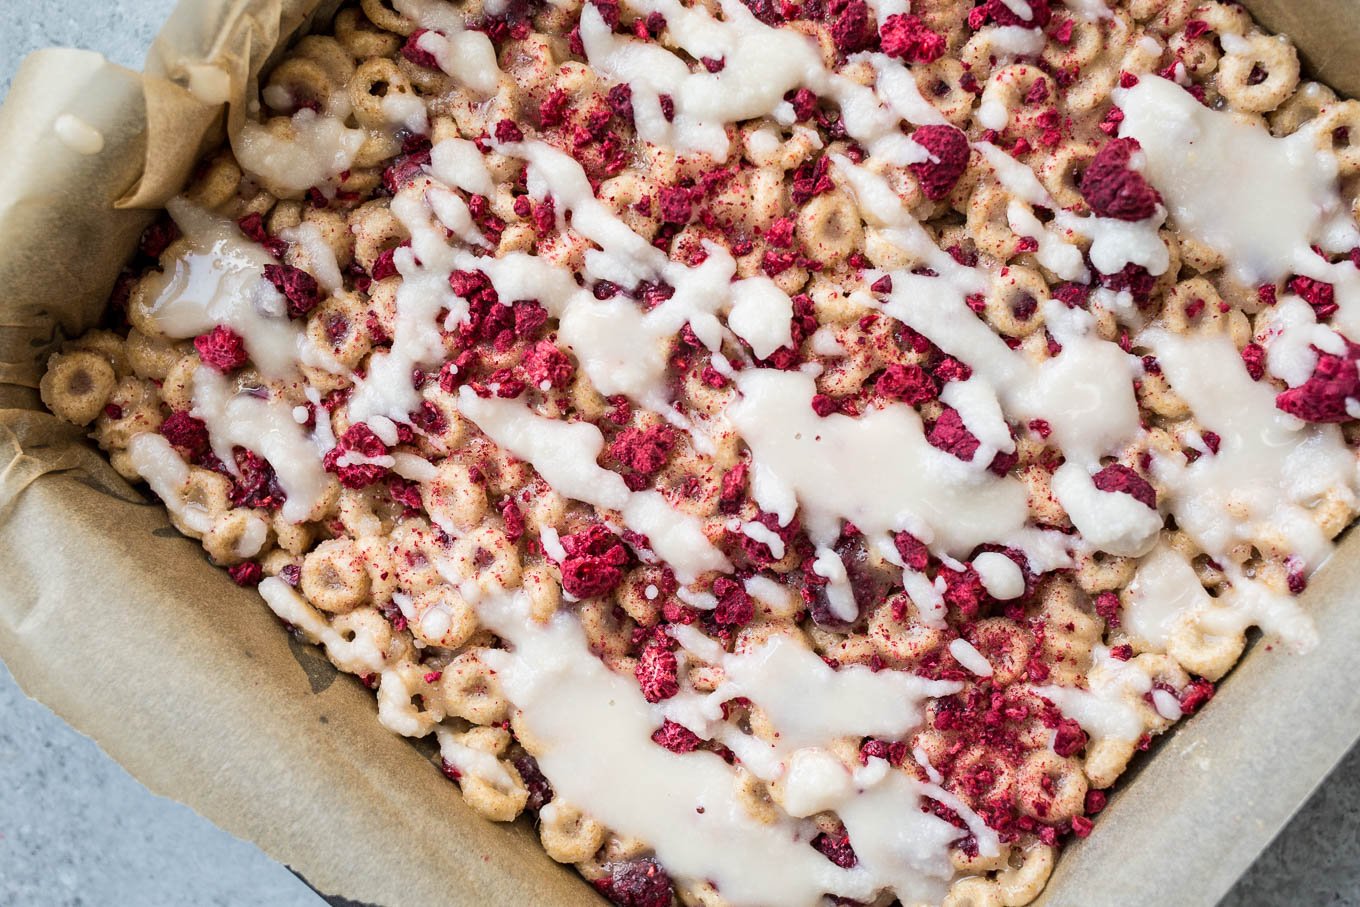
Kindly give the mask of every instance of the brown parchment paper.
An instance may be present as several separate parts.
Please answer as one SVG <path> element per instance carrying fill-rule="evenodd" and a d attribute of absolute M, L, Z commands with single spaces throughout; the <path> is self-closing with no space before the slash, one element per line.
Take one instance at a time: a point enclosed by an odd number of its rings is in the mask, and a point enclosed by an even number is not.
<path fill-rule="evenodd" d="M 433 751 L 382 730 L 371 694 L 286 633 L 254 593 L 236 587 L 170 526 L 163 510 L 121 480 L 76 430 L 43 413 L 35 391 L 42 363 L 55 345 L 95 324 L 116 276 L 154 210 L 178 190 L 199 154 L 239 123 L 257 75 L 291 35 L 334 10 L 325 0 L 182 0 L 149 53 L 144 75 L 109 64 L 96 53 L 48 50 L 26 59 L 0 112 L 0 502 L 0 656 L 26 690 L 94 740 L 152 790 L 184 802 L 232 833 L 251 840 L 327 894 L 380 905 L 598 905 L 591 889 L 545 855 L 527 824 L 496 825 L 474 815 L 431 761 Z M 1321 630 L 1321 646 L 1302 658 L 1258 644 L 1228 678 L 1211 704 L 1160 743 L 1155 758 L 1137 763 L 1090 838 L 1067 849 L 1040 903 L 1049 907 L 1131 904 L 1213 904 L 1360 735 L 1354 652 L 1360 651 L 1360 612 L 1351 599 L 1360 582 L 1360 533 L 1351 533 L 1304 596 Z M 1360 5 L 1351 0 L 1254 0 L 1245 4 L 1269 27 L 1291 34 L 1315 74 L 1350 94 L 1360 93 Z M 63 146 L 51 126 L 60 113 L 71 112 L 103 133 L 104 151 L 87 158 Z M 216 66 L 231 77 L 230 111 L 180 87 L 200 63 Z"/>

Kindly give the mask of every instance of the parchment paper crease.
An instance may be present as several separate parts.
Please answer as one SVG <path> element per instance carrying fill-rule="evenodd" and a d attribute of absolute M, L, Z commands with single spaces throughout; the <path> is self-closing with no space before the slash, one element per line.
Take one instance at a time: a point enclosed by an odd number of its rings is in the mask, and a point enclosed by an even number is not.
<path fill-rule="evenodd" d="M 241 101 L 287 37 L 334 9 L 316 0 L 183 0 L 152 47 L 143 76 L 84 51 L 48 50 L 26 59 L 0 112 L 0 475 L 0 655 L 25 689 L 93 739 L 151 789 L 187 804 L 292 867 L 323 892 L 381 905 L 598 905 L 590 888 L 545 856 L 525 823 L 502 827 L 474 816 L 422 750 L 380 728 L 371 694 L 286 634 L 254 593 L 238 588 L 170 527 L 163 511 L 120 479 L 78 432 L 42 412 L 35 391 L 42 364 L 54 345 L 96 323 L 111 286 L 155 208 L 179 189 L 200 153 L 244 117 Z M 1354 686 L 1354 653 L 1360 650 L 1360 612 L 1350 600 L 1360 581 L 1360 535 L 1352 534 L 1305 595 L 1322 631 L 1322 646 L 1304 658 L 1256 646 L 1206 709 L 1171 736 L 1114 799 L 1092 837 L 1066 852 L 1041 903 L 1050 907 L 1131 903 L 1210 904 L 1218 899 L 1360 734 L 1360 701 Z M 1245 5 L 1293 36 L 1318 75 L 1341 88 L 1360 90 L 1360 22 L 1354 2 L 1258 0 Z M 193 65 L 214 65 L 230 76 L 233 97 L 228 114 L 181 87 Z M 104 151 L 83 157 L 58 141 L 51 124 L 68 111 L 102 132 Z"/>

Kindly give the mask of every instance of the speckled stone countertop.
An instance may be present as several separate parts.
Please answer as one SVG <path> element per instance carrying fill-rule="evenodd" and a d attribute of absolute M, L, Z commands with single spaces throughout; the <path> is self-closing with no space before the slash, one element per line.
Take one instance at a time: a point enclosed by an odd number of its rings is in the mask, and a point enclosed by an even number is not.
<path fill-rule="evenodd" d="M 84 738 L 22 692 L 0 665 L 0 903 L 9 907 L 57 907 L 61 905 L 257 905 L 315 907 L 324 903 L 304 883 L 252 845 L 231 837 L 182 805 L 154 796 Z M 1360 906 L 1360 750 L 1353 751 L 1218 907 L 1271 907 Z M 175 0 L 0 0 L 0 97 L 25 54 L 48 45 L 96 49 L 118 63 L 136 67 Z"/>

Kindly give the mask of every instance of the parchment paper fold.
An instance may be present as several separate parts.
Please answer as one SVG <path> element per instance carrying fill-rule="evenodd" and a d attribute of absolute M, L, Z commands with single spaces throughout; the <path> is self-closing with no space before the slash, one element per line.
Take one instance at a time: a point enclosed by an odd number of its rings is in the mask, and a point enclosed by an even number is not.
<path fill-rule="evenodd" d="M 292 34 L 331 13 L 335 4 L 308 0 L 182 0 L 148 55 L 145 76 L 110 64 L 97 54 L 70 50 L 39 51 L 24 62 L 0 115 L 0 564 L 0 656 L 26 690 L 93 739 L 152 790 L 180 800 L 294 868 L 323 892 L 382 905 L 599 904 L 589 888 L 545 856 L 527 825 L 496 826 L 473 815 L 423 751 L 379 727 L 371 694 L 286 634 L 253 592 L 239 589 L 171 528 L 162 510 L 120 479 L 77 431 L 40 411 L 35 387 L 53 346 L 95 324 L 117 274 L 155 210 L 181 186 L 201 152 L 239 123 L 258 74 Z M 1113 800 L 1093 836 L 1065 853 L 1041 903 L 1055 907 L 1126 903 L 1211 904 L 1224 892 L 1360 734 L 1360 699 L 1354 691 L 1354 653 L 1360 650 L 1360 612 L 1350 600 L 1360 581 L 1360 542 L 1354 533 L 1305 594 L 1323 632 L 1320 649 L 1303 658 L 1256 646 L 1206 709 L 1171 736 Z M 1289 31 L 1319 75 L 1339 87 L 1360 90 L 1360 20 L 1351 1 L 1259 0 L 1247 3 L 1268 25 Z M 205 102 L 184 87 L 193 66 L 215 66 L 231 78 L 231 110 Z M 52 123 L 70 112 L 102 132 L 104 151 L 84 157 L 59 142 Z"/>

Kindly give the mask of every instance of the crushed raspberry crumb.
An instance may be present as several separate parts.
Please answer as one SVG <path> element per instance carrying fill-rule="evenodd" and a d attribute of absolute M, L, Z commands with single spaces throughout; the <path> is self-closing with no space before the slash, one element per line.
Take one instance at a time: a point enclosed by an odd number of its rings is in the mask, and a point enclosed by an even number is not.
<path fill-rule="evenodd" d="M 689 189 L 677 186 L 661 188 L 659 195 L 660 216 L 663 222 L 681 225 L 688 223 L 692 216 L 693 210 L 693 197 Z"/>
<path fill-rule="evenodd" d="M 604 595 L 616 588 L 623 578 L 623 568 L 630 560 L 629 552 L 619 537 L 600 525 L 594 525 L 585 530 L 563 537 L 561 542 L 567 556 L 561 565 L 563 588 L 578 599 Z"/>
<path fill-rule="evenodd" d="M 692 752 L 702 744 L 703 740 L 687 728 L 669 719 L 664 719 L 662 726 L 651 735 L 653 741 L 673 752 L 680 754 Z"/>
<path fill-rule="evenodd" d="M 644 429 L 629 428 L 620 433 L 609 446 L 609 453 L 633 475 L 641 479 L 643 486 L 665 466 L 678 439 L 677 431 L 671 425 L 661 424 Z"/>
<path fill-rule="evenodd" d="M 418 44 L 421 37 L 430 30 L 417 27 L 407 38 L 400 50 L 402 56 L 411 62 L 424 68 L 433 69 L 439 69 L 438 61 L 432 53 L 419 47 Z"/>
<path fill-rule="evenodd" d="M 1160 195 L 1146 181 L 1141 174 L 1130 167 L 1130 160 L 1139 147 L 1135 139 L 1111 139 L 1100 149 L 1082 174 L 1080 189 L 1082 196 L 1096 215 L 1127 221 L 1138 221 L 1153 216 L 1161 200 Z"/>
<path fill-rule="evenodd" d="M 894 535 L 894 544 L 905 565 L 914 571 L 921 572 L 925 570 L 929 562 L 929 550 L 923 542 L 913 535 L 905 531 L 900 531 Z"/>
<path fill-rule="evenodd" d="M 497 141 L 503 143 L 515 143 L 523 141 L 524 137 L 523 133 L 519 126 L 512 120 L 508 119 L 502 119 L 495 124 L 494 133 Z"/>
<path fill-rule="evenodd" d="M 1059 723 L 1053 744 L 1053 748 L 1057 755 L 1065 757 L 1074 756 L 1087 745 L 1087 735 L 1075 720 L 1065 718 Z"/>
<path fill-rule="evenodd" d="M 287 265 L 266 264 L 263 269 L 264 275 L 269 281 L 286 299 L 289 316 L 293 318 L 302 318 L 308 314 L 320 303 L 322 294 L 321 289 L 312 275 L 298 268 Z"/>
<path fill-rule="evenodd" d="M 1213 698 L 1215 691 L 1213 683 L 1205 679 L 1201 678 L 1193 680 L 1185 689 L 1180 696 L 1180 703 L 1183 713 L 1188 715 L 1196 712 L 1206 703 Z"/>
<path fill-rule="evenodd" d="M 248 358 L 243 338 L 228 326 L 219 325 L 208 333 L 194 338 L 194 346 L 204 364 L 223 373 L 231 372 L 245 364 Z"/>
<path fill-rule="evenodd" d="M 1304 299 L 1313 309 L 1318 319 L 1324 319 L 1335 313 L 1339 307 L 1335 300 L 1334 288 L 1332 284 L 1300 275 L 1292 278 L 1288 283 L 1289 290 Z"/>
<path fill-rule="evenodd" d="M 957 410 L 951 407 L 946 407 L 928 432 L 927 439 L 932 445 L 966 462 L 971 461 L 980 446 L 980 441 L 965 426 Z"/>
<path fill-rule="evenodd" d="M 911 405 L 919 405 L 938 398 L 939 389 L 934 377 L 922 367 L 918 365 L 904 365 L 895 363 L 886 367 L 875 383 L 874 388 L 879 395 L 889 399 L 900 400 Z"/>
<path fill-rule="evenodd" d="M 1103 468 L 1091 478 L 1097 489 L 1104 492 L 1122 492 L 1131 496 L 1150 509 L 1156 510 L 1156 493 L 1150 483 L 1134 470 L 1122 464 L 1114 463 Z"/>
<path fill-rule="evenodd" d="M 940 58 L 946 50 L 946 40 L 943 36 L 929 29 L 918 16 L 901 14 L 887 16 L 880 29 L 881 50 L 887 55 L 900 58 L 909 63 L 929 64 Z"/>
<path fill-rule="evenodd" d="M 569 384 L 575 373 L 575 367 L 564 351 L 551 341 L 545 339 L 534 343 L 525 351 L 522 365 L 524 372 L 530 383 L 541 390 L 545 383 L 551 388 L 561 388 Z"/>
<path fill-rule="evenodd" d="M 1099 593 L 1095 598 L 1094 605 L 1097 615 L 1103 619 L 1108 627 L 1115 628 L 1120 626 L 1121 603 L 1116 593 L 1107 590 Z"/>
<path fill-rule="evenodd" d="M 160 433 L 174 446 L 186 454 L 191 461 L 196 460 L 208 451 L 210 444 L 209 434 L 205 422 L 192 416 L 186 411 L 175 410 L 164 419 L 159 429 Z"/>
<path fill-rule="evenodd" d="M 834 864 L 844 869 L 850 869 L 857 865 L 858 859 L 847 835 L 843 834 L 835 836 L 823 832 L 814 837 L 810 843 L 812 847 L 821 853 Z"/>
<path fill-rule="evenodd" d="M 358 463 L 342 466 L 339 461 L 351 452 L 366 458 L 375 459 L 387 455 L 388 447 L 365 423 L 355 423 L 337 441 L 336 445 L 323 456 L 323 465 L 327 471 L 336 473 L 342 485 L 349 488 L 358 489 L 377 483 L 387 476 L 388 468 L 372 463 Z"/>
<path fill-rule="evenodd" d="M 231 578 L 238 586 L 251 587 L 258 585 L 263 578 L 263 570 L 260 564 L 254 561 L 246 561 L 226 568 Z"/>
<path fill-rule="evenodd" d="M 722 626 L 744 626 L 754 618 L 754 602 L 742 584 L 726 577 L 718 577 L 713 583 L 713 593 L 719 601 L 713 613 L 714 622 Z"/>
<path fill-rule="evenodd" d="M 808 88 L 800 88 L 784 96 L 790 102 L 793 107 L 796 119 L 800 121 L 812 120 L 817 113 L 818 101 L 818 96 Z"/>
<path fill-rule="evenodd" d="M 1344 422 L 1352 418 L 1348 411 L 1347 400 L 1360 399 L 1360 346 L 1346 340 L 1346 352 L 1340 356 L 1319 351 L 1314 372 L 1303 384 L 1280 393 L 1276 398 L 1276 406 L 1281 410 L 1307 422 L 1334 423 Z"/>
<path fill-rule="evenodd" d="M 921 184 L 923 192 L 929 200 L 940 200 L 947 196 L 967 168 L 971 151 L 967 136 L 961 129 L 947 125 L 925 125 L 917 128 L 910 137 L 928 152 L 934 160 L 910 164 L 909 168 Z"/>
<path fill-rule="evenodd" d="M 673 892 L 670 876 L 654 860 L 638 860 L 629 862 L 606 864 L 605 869 L 607 874 L 593 882 L 596 889 L 618 907 L 670 907 L 673 901 Z"/>
<path fill-rule="evenodd" d="M 678 661 L 675 655 L 665 643 L 653 642 L 645 647 L 638 659 L 635 669 L 635 675 L 648 702 L 655 703 L 671 698 L 679 692 L 678 675 Z"/>
<path fill-rule="evenodd" d="M 986 0 L 970 12 L 968 19 L 969 25 L 976 30 L 988 21 L 1002 27 L 1011 26 L 1032 29 L 1045 29 L 1053 17 L 1048 0 L 1023 0 L 1030 8 L 1031 16 L 1027 19 L 1013 11 L 1006 0 Z"/>
<path fill-rule="evenodd" d="M 1265 374 L 1265 350 L 1259 343 L 1249 342 L 1240 353 L 1250 378 L 1259 381 Z"/>

